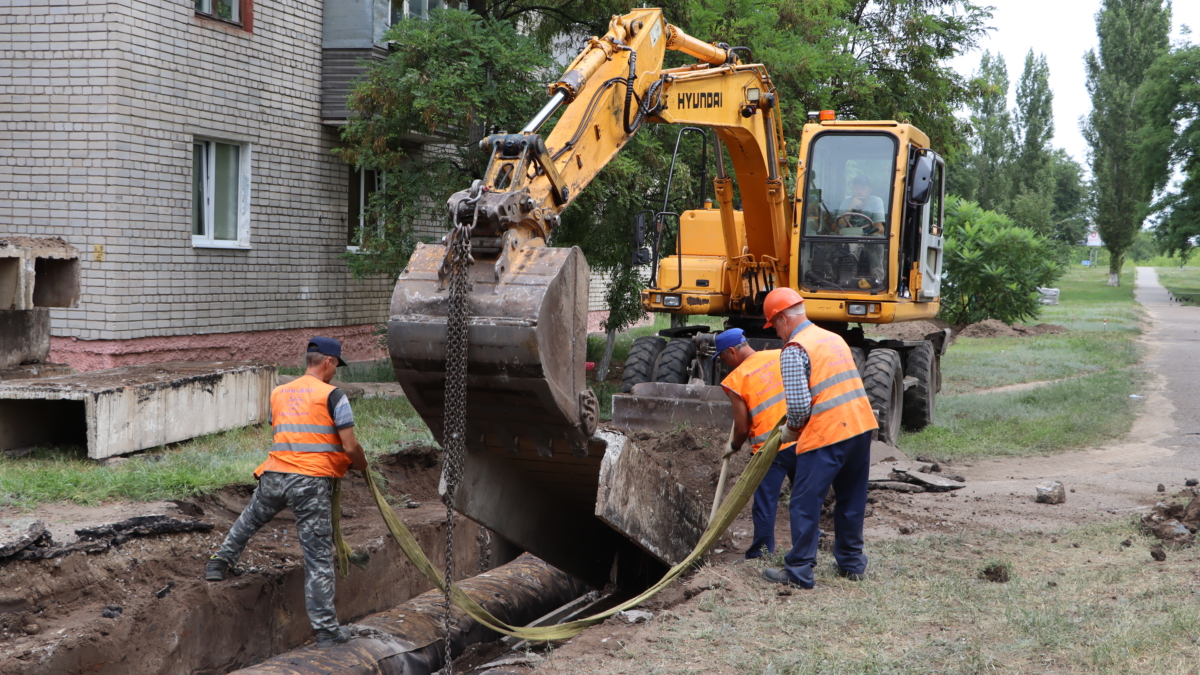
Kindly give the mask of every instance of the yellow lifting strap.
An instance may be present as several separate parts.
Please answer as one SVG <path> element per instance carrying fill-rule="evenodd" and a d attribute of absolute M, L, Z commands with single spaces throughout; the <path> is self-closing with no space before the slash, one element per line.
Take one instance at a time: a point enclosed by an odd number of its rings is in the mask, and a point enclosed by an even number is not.
<path fill-rule="evenodd" d="M 515 627 L 500 621 L 474 600 L 452 584 L 450 588 L 450 597 L 457 606 L 478 622 L 500 633 L 527 640 L 547 641 L 568 639 L 618 613 L 635 607 L 651 598 L 685 573 L 716 543 L 750 499 L 774 460 L 780 443 L 781 430 L 778 424 L 760 450 L 753 457 L 693 550 L 683 561 L 669 570 L 661 580 L 638 596 L 594 616 L 546 627 Z M 441 573 L 428 559 L 411 533 L 388 504 L 369 470 L 363 473 L 374 500 L 391 534 L 407 557 L 437 589 L 446 592 L 445 583 Z M 342 538 L 340 526 L 340 480 L 335 480 L 332 498 L 332 514 L 338 572 L 344 577 L 348 573 L 351 551 Z"/>

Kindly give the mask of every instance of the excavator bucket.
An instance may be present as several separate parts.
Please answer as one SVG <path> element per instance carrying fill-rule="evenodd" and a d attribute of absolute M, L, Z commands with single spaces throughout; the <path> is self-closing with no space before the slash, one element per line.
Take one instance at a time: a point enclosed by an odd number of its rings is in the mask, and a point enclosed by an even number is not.
<path fill-rule="evenodd" d="M 395 287 L 388 327 L 392 365 L 407 397 L 440 442 L 446 414 L 466 414 L 467 438 L 462 477 L 452 507 L 510 542 L 599 589 L 615 574 L 624 579 L 653 579 L 685 556 L 703 532 L 707 510 L 673 481 L 668 472 L 619 433 L 597 431 L 598 405 L 585 380 L 586 323 L 588 266 L 579 248 L 517 247 L 498 260 L 474 262 L 470 271 L 473 284 L 468 300 L 467 402 L 464 411 L 445 410 L 445 386 L 448 291 L 439 281 L 438 270 L 447 249 L 436 245 L 419 245 Z"/>
<path fill-rule="evenodd" d="M 473 263 L 470 273 L 473 284 L 469 299 L 467 445 L 476 450 L 490 445 L 512 453 L 527 446 L 546 458 L 562 453 L 585 457 L 587 442 L 597 424 L 597 405 L 585 379 L 587 300 L 589 269 L 580 249 L 523 246 L 507 258 L 510 268 L 498 275 L 495 261 Z M 439 281 L 438 270 L 446 250 L 443 246 L 419 244 L 394 289 L 388 326 L 389 346 L 394 370 L 409 400 L 439 441 L 443 433 L 448 288 Z"/>

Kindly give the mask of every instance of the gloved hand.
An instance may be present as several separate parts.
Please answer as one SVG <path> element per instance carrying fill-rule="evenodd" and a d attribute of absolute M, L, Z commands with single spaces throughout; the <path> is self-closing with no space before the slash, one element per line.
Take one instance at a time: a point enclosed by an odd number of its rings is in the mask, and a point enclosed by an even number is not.
<path fill-rule="evenodd" d="M 785 423 L 783 426 L 782 438 L 780 444 L 781 446 L 796 442 L 798 440 L 800 433 L 800 429 L 794 429 Z"/>
<path fill-rule="evenodd" d="M 728 445 L 723 455 L 722 459 L 727 459 L 741 450 L 742 445 L 736 445 L 731 441 Z"/>

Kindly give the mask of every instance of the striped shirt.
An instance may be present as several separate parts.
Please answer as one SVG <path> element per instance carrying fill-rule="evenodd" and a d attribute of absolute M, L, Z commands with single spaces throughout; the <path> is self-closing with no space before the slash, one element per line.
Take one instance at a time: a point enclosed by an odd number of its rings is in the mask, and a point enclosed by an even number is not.
<path fill-rule="evenodd" d="M 787 405 L 787 425 L 793 429 L 802 429 L 807 423 L 811 415 L 812 396 L 809 384 L 811 373 L 811 363 L 806 350 L 798 343 L 788 342 L 782 351 L 780 359 L 780 367 Z M 791 339 L 802 330 L 813 324 L 806 319 L 788 338 Z"/>

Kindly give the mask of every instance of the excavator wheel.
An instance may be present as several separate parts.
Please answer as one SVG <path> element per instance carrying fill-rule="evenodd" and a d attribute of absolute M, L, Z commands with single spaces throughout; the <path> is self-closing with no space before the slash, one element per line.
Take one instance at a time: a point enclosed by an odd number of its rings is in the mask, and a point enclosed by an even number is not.
<path fill-rule="evenodd" d="M 654 371 L 659 359 L 659 355 L 667 344 L 666 340 L 658 336 L 652 335 L 635 338 L 623 367 L 621 393 L 629 393 L 635 385 L 654 381 Z"/>
<path fill-rule="evenodd" d="M 688 338 L 677 338 L 669 341 L 659 359 L 654 378 L 654 382 L 681 384 L 687 384 L 691 376 L 691 366 L 697 350 L 695 342 Z"/>
<path fill-rule="evenodd" d="M 879 427 L 876 438 L 882 442 L 895 445 L 899 435 L 904 395 L 901 361 L 899 353 L 892 349 L 878 348 L 869 352 L 862 376 L 871 406 L 874 410 Z"/>
<path fill-rule="evenodd" d="M 904 376 L 915 378 L 917 383 L 904 392 L 903 423 L 906 428 L 913 430 L 919 430 L 934 424 L 935 412 L 935 394 L 938 386 L 937 359 L 932 343 L 924 342 L 907 350 Z"/>

